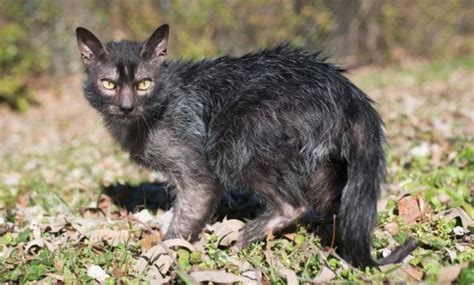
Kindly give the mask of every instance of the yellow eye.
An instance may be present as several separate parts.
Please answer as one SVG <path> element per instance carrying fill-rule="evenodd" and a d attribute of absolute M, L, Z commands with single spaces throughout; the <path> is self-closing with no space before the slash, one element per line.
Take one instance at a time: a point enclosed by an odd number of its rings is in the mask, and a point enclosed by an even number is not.
<path fill-rule="evenodd" d="M 103 79 L 102 81 L 101 79 L 102 86 L 106 89 L 111 90 L 115 89 L 116 85 L 112 81 L 107 79 Z"/>
<path fill-rule="evenodd" d="M 151 85 L 151 80 L 147 79 L 143 79 L 145 80 L 140 81 L 137 86 L 137 89 L 143 91 L 149 89 Z"/>

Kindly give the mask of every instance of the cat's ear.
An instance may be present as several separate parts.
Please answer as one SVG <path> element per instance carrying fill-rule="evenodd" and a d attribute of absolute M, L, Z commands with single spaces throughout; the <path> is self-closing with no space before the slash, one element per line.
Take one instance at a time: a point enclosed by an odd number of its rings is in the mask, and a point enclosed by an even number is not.
<path fill-rule="evenodd" d="M 92 33 L 88 30 L 79 26 L 76 30 L 77 45 L 81 54 L 81 59 L 84 65 L 87 67 L 91 66 L 104 59 L 107 53 L 105 48 L 99 39 Z"/>
<path fill-rule="evenodd" d="M 141 55 L 142 59 L 149 60 L 156 60 L 161 63 L 166 59 L 167 55 L 167 48 L 169 31 L 169 27 L 166 23 L 157 28 L 154 32 L 150 37 L 144 44 L 140 55 Z"/>

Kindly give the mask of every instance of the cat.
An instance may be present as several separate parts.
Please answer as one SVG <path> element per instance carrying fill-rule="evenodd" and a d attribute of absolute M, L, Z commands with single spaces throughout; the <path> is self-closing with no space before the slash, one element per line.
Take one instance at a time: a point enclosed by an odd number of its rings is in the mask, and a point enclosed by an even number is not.
<path fill-rule="evenodd" d="M 358 267 L 377 265 L 370 253 L 372 232 L 376 223 L 376 205 L 385 175 L 384 136 L 381 118 L 374 108 L 372 100 L 343 75 L 344 69 L 320 59 L 318 53 L 284 44 L 238 57 L 226 56 L 198 61 L 167 61 L 169 26 L 164 23 L 143 43 L 126 40 L 104 44 L 88 30 L 80 27 L 76 29 L 77 43 L 85 69 L 84 94 L 89 103 L 102 115 L 105 125 L 113 137 L 136 163 L 165 174 L 175 189 L 174 216 L 165 238 L 181 237 L 195 239 L 210 218 L 221 193 L 241 187 L 255 192 L 267 205 L 262 214 L 245 225 L 233 249 L 241 249 L 273 232 L 278 232 L 308 216 L 332 222 L 317 225 L 323 241 L 334 240 L 338 252 L 349 262 Z M 403 256 L 392 256 L 392 261 L 399 260 Z M 333 223 L 337 227 L 333 238 Z"/>

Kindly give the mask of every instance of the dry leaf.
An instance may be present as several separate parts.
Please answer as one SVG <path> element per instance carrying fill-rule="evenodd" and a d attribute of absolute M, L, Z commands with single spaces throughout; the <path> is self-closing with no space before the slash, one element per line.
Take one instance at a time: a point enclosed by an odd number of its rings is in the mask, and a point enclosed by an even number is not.
<path fill-rule="evenodd" d="M 155 282 L 168 282 L 169 278 L 162 276 L 168 273 L 173 263 L 173 258 L 169 255 L 170 251 L 168 250 L 167 246 L 162 243 L 151 248 L 136 261 L 134 268 L 139 272 L 143 272 L 147 269 L 146 275 L 153 278 Z"/>
<path fill-rule="evenodd" d="M 442 268 L 440 273 L 439 276 L 438 283 L 441 284 L 449 284 L 455 281 L 463 268 L 467 267 L 467 264 L 455 264 L 457 265 L 452 265 Z"/>
<path fill-rule="evenodd" d="M 385 230 L 389 232 L 392 236 L 394 236 L 398 233 L 399 227 L 398 229 L 398 224 L 396 222 L 392 222 L 387 224 L 386 224 L 384 228 L 385 228 Z"/>
<path fill-rule="evenodd" d="M 83 217 L 86 219 L 103 219 L 105 216 L 104 212 L 101 209 L 97 208 L 86 208 L 81 211 L 82 218 Z"/>
<path fill-rule="evenodd" d="M 399 214 L 401 218 L 405 224 L 409 224 L 413 223 L 418 219 L 422 217 L 422 213 L 419 206 L 418 201 L 415 197 L 411 196 L 406 196 L 400 199 L 398 204 Z"/>
<path fill-rule="evenodd" d="M 321 271 L 318 275 L 318 276 L 312 279 L 311 282 L 318 283 L 323 283 L 328 282 L 333 279 L 336 275 L 333 271 L 326 266 L 323 266 L 322 270 Z"/>
<path fill-rule="evenodd" d="M 100 267 L 96 265 L 93 265 L 88 268 L 87 273 L 88 276 L 96 280 L 101 283 L 103 283 L 106 279 L 110 277 L 108 274 L 106 274 L 104 270 Z"/>
<path fill-rule="evenodd" d="M 230 220 L 226 220 L 222 222 L 218 222 L 212 225 L 214 232 L 218 238 L 218 244 L 221 246 L 231 246 L 238 238 L 239 234 L 239 230 L 242 229 L 245 224 L 241 220 L 232 219 Z"/>
<path fill-rule="evenodd" d="M 25 252 L 29 252 L 31 248 L 43 248 L 44 246 L 44 244 L 43 239 L 39 238 L 41 239 L 36 239 L 29 241 L 25 247 Z"/>
<path fill-rule="evenodd" d="M 158 244 L 161 240 L 161 238 L 156 234 L 150 234 L 146 236 L 140 241 L 140 242 L 142 249 L 142 251 L 146 252 L 147 251 L 152 247 Z"/>
<path fill-rule="evenodd" d="M 454 208 L 442 213 L 448 221 L 455 218 L 459 218 L 464 229 L 464 230 L 468 231 L 469 226 L 473 224 L 473 221 L 469 216 L 463 209 L 458 207 L 459 208 Z"/>
<path fill-rule="evenodd" d="M 136 213 L 133 215 L 135 219 L 136 219 L 140 222 L 145 224 L 153 220 L 153 217 L 147 209 L 144 209 L 137 213 Z"/>
<path fill-rule="evenodd" d="M 112 246 L 116 246 L 120 243 L 126 242 L 129 238 L 129 231 L 125 230 L 114 230 L 106 228 L 105 229 L 101 229 L 93 231 L 90 236 L 90 242 L 93 243 L 100 243 L 101 241 L 105 241 Z"/>
<path fill-rule="evenodd" d="M 163 241 L 163 244 L 169 248 L 178 247 L 183 247 L 187 249 L 192 252 L 193 251 L 195 250 L 194 246 L 185 240 L 183 239 L 171 239 Z"/>
<path fill-rule="evenodd" d="M 46 273 L 46 276 L 50 277 L 55 280 L 57 280 L 63 282 L 64 282 L 65 279 L 64 278 L 62 275 L 51 273 Z"/>
<path fill-rule="evenodd" d="M 198 271 L 190 274 L 190 277 L 194 279 L 196 282 L 201 283 L 207 282 L 220 283 L 230 283 L 243 282 L 244 284 L 248 284 L 245 282 L 252 281 L 245 277 L 236 275 L 234 274 L 223 271 Z"/>
<path fill-rule="evenodd" d="M 288 285 L 298 285 L 299 283 L 298 278 L 296 274 L 293 270 L 287 269 L 289 268 L 279 267 L 277 273 L 278 271 L 278 274 L 286 279 Z"/>
<path fill-rule="evenodd" d="M 408 276 L 412 278 L 416 281 L 421 281 L 423 277 L 423 272 L 421 268 L 415 267 L 411 265 L 407 264 L 403 264 L 400 268 L 403 272 L 405 272 Z"/>

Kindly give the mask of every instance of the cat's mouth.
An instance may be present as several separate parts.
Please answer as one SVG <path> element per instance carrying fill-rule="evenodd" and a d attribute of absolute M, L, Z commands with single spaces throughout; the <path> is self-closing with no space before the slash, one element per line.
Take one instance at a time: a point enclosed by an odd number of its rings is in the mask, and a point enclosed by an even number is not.
<path fill-rule="evenodd" d="M 136 120 L 139 116 L 135 112 L 127 113 L 119 112 L 115 111 L 111 111 L 110 113 L 109 111 L 109 115 L 113 120 L 121 122 L 128 122 Z"/>

